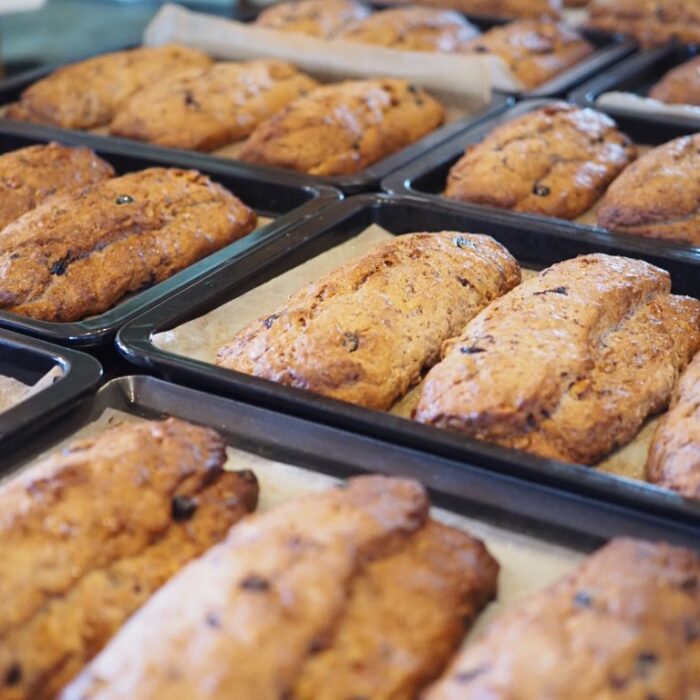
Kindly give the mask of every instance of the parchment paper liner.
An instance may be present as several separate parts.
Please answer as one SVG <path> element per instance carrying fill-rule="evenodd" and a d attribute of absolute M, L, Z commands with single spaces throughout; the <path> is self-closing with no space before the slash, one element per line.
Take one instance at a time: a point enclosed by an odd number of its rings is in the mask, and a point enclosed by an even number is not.
<path fill-rule="evenodd" d="M 0 375 L 0 414 L 36 394 L 55 383 L 63 375 L 61 367 L 55 366 L 50 371 L 45 374 L 33 385 L 28 385 L 10 376 Z"/>

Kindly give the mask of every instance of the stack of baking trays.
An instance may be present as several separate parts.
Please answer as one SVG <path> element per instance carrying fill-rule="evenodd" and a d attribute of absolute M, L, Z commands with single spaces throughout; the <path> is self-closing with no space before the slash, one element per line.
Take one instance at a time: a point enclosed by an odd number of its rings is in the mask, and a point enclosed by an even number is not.
<path fill-rule="evenodd" d="M 0 86 L 0 497 L 0 700 L 237 699 L 342 700 L 697 700 L 700 696 L 700 226 L 696 126 L 683 116 L 624 108 L 598 98 L 612 90 L 645 91 L 692 48 L 642 49 L 611 33 L 639 4 L 594 0 L 590 15 L 597 31 L 558 25 L 554 0 L 452 0 L 452 11 L 395 2 L 366 6 L 343 0 L 271 6 L 237 23 L 166 6 L 145 34 L 150 44 L 19 77 Z M 641 44 L 691 21 L 694 2 L 675 9 L 660 1 L 649 22 L 629 21 Z M 454 60 L 455 70 L 473 67 L 464 95 L 440 72 Z M 510 73 L 510 90 L 485 98 L 481 87 Z"/>

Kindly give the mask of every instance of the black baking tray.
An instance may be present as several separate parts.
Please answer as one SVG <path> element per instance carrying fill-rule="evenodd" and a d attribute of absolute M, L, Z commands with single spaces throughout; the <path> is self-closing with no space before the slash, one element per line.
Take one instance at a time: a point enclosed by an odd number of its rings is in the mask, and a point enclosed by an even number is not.
<path fill-rule="evenodd" d="M 296 244 L 290 252 L 274 242 L 247 260 L 245 270 L 235 263 L 211 275 L 186 292 L 174 296 L 127 325 L 119 334 L 116 346 L 127 360 L 167 379 L 270 408 L 470 464 L 477 464 L 490 470 L 611 502 L 700 524 L 700 504 L 647 484 L 614 478 L 587 468 L 545 459 L 483 443 L 381 412 L 362 408 L 160 350 L 150 340 L 152 334 L 168 330 L 209 311 L 314 256 L 350 238 L 375 222 L 396 234 L 418 231 L 453 230 L 488 233 L 508 248 L 526 266 L 540 268 L 580 254 L 596 252 L 640 257 L 671 272 L 675 292 L 700 296 L 700 269 L 697 259 L 685 251 L 672 251 L 662 256 L 642 242 L 637 244 L 602 238 L 562 237 L 553 226 L 543 226 L 536 222 L 518 222 L 486 212 L 470 213 L 417 199 L 362 194 L 326 210 L 321 218 L 292 232 Z"/>
<path fill-rule="evenodd" d="M 173 156 L 179 161 L 193 157 L 203 164 L 201 168 L 217 168 L 250 173 L 251 178 L 261 180 L 267 178 L 273 180 L 283 178 L 302 186 L 312 183 L 316 185 L 337 188 L 348 194 L 378 190 L 382 180 L 396 170 L 405 166 L 415 159 L 428 153 L 439 144 L 479 122 L 503 111 L 514 103 L 512 96 L 494 93 L 490 101 L 485 107 L 469 117 L 446 124 L 413 144 L 355 174 L 324 177 L 300 174 L 288 169 L 244 163 L 237 160 L 194 151 L 167 148 L 129 139 L 51 126 L 42 126 L 47 137 L 62 141 L 70 135 L 77 134 L 90 138 L 97 148 L 112 148 L 122 150 L 138 147 L 144 158 L 158 159 Z M 5 81 L 0 81 L 0 107 L 17 100 L 25 88 L 54 71 L 60 66 L 53 65 L 15 76 Z M 25 123 L 0 117 L 0 128 L 10 125 L 21 126 Z"/>
<path fill-rule="evenodd" d="M 100 380 L 102 373 L 101 365 L 89 355 L 5 330 L 0 329 L 0 375 L 8 376 L 32 386 L 47 373 L 55 368 L 60 368 L 62 375 L 54 383 L 0 414 L 0 455 L 4 457 L 9 446 L 15 442 L 30 443 L 33 436 L 49 422 L 69 411 L 82 396 L 93 390 Z"/>
<path fill-rule="evenodd" d="M 96 346 L 111 343 L 118 329 L 127 321 L 174 292 L 182 289 L 207 272 L 234 258 L 243 258 L 253 249 L 271 239 L 284 237 L 286 229 L 307 217 L 313 217 L 324 207 L 340 198 L 340 192 L 302 178 L 292 178 L 281 172 L 262 176 L 234 163 L 223 165 L 194 155 L 164 151 L 160 153 L 145 152 L 138 143 L 130 142 L 125 146 L 119 146 L 106 140 L 78 132 L 67 131 L 57 134 L 52 130 L 39 125 L 4 122 L 0 126 L 0 154 L 34 144 L 57 140 L 65 144 L 89 146 L 112 165 L 119 174 L 155 166 L 196 168 L 229 189 L 260 214 L 275 219 L 272 223 L 194 264 L 166 280 L 127 298 L 105 313 L 78 322 L 64 323 L 39 321 L 8 312 L 0 311 L 0 327 L 10 328 L 65 344 L 77 346 Z"/>
<path fill-rule="evenodd" d="M 627 92 L 646 97 L 652 86 L 656 83 L 670 70 L 698 56 L 698 45 L 688 45 L 670 44 L 659 48 L 637 52 L 603 73 L 594 77 L 569 94 L 569 100 L 585 106 L 597 108 L 597 99 L 601 94 L 613 91 Z M 642 114 L 648 122 L 659 125 L 670 124 L 691 131 L 700 131 L 700 115 L 696 117 L 690 116 L 637 111 L 633 109 L 606 107 L 605 111 L 617 120 Z"/>
<path fill-rule="evenodd" d="M 580 28 L 581 35 L 594 45 L 595 51 L 590 56 L 541 85 L 529 90 L 512 91 L 507 93 L 519 99 L 542 97 L 562 97 L 579 85 L 630 54 L 637 49 L 636 43 L 630 39 L 621 35 L 614 35 L 593 29 Z M 483 33 L 494 27 L 503 25 L 513 20 L 498 17 L 461 13 Z M 236 18 L 242 21 L 253 21 L 262 9 L 246 3 L 239 11 Z M 397 4 L 386 4 L 381 2 L 365 3 L 375 10 L 397 8 Z"/>
<path fill-rule="evenodd" d="M 700 529 L 696 524 L 669 520 L 660 513 L 643 513 L 618 505 L 599 502 L 582 495 L 563 492 L 477 467 L 472 464 L 429 455 L 337 429 L 142 376 L 129 376 L 111 381 L 90 397 L 85 397 L 70 415 L 51 425 L 36 441 L 21 443 L 4 455 L 2 470 L 7 473 L 19 468 L 97 418 L 108 408 L 151 419 L 173 416 L 215 428 L 222 433 L 228 444 L 256 455 L 340 478 L 366 473 L 417 478 L 429 489 L 434 504 L 496 526 L 584 552 L 592 551 L 614 536 L 633 536 L 700 549 Z"/>
<path fill-rule="evenodd" d="M 523 101 L 507 111 L 457 136 L 433 150 L 428 157 L 415 162 L 382 181 L 382 188 L 386 193 L 417 196 L 435 204 L 447 203 L 467 213 L 476 213 L 481 211 L 498 212 L 508 217 L 514 222 L 538 222 L 540 226 L 548 226 L 555 222 L 557 230 L 565 237 L 577 236 L 597 240 L 607 237 L 615 244 L 633 245 L 640 237 L 610 232 L 593 224 L 584 224 L 546 216 L 511 211 L 491 206 L 460 202 L 446 198 L 443 194 L 450 168 L 461 158 L 466 148 L 483 140 L 493 129 L 529 112 L 557 102 L 556 100 L 540 99 Z M 621 131 L 629 136 L 636 143 L 656 146 L 695 131 L 687 126 L 668 121 L 649 120 L 645 115 L 636 114 L 614 115 L 604 108 L 599 110 L 613 117 Z M 671 250 L 693 250 L 695 255 L 700 256 L 700 250 L 687 244 L 657 239 L 645 239 L 644 249 Z"/>

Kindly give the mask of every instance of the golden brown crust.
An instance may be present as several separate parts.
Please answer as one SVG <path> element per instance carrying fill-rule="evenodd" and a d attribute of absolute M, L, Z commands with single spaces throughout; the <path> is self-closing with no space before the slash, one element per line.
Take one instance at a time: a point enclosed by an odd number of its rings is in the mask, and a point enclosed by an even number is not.
<path fill-rule="evenodd" d="M 4 544 L 0 572 L 0 590 L 6 603 L 0 613 L 0 680 L 0 696 L 5 700 L 49 700 L 104 646 L 122 623 L 158 588 L 190 560 L 224 537 L 229 527 L 256 507 L 258 487 L 252 472 L 224 472 L 225 447 L 218 433 L 173 419 L 118 427 L 96 438 L 79 441 L 19 474 L 0 488 L 0 532 Z"/>
<path fill-rule="evenodd" d="M 432 522 L 410 538 L 398 553 L 370 564 L 354 581 L 349 602 L 329 648 L 310 658 L 296 683 L 292 696 L 293 700 L 337 700 L 340 687 L 344 697 L 401 700 L 413 700 L 424 686 L 440 674 L 479 612 L 496 594 L 498 565 L 481 542 L 458 530 Z"/>
<path fill-rule="evenodd" d="M 383 0 L 383 4 L 412 4 L 456 10 L 464 13 L 505 19 L 524 18 L 538 18 L 547 17 L 557 19 L 560 15 L 561 4 L 560 0 Z"/>
<path fill-rule="evenodd" d="M 425 700 L 510 700 L 554 698 L 573 700 L 649 700 L 656 698 L 691 700 L 700 686 L 700 557 L 690 550 L 629 539 L 617 539 L 586 560 L 577 570 L 541 593 L 505 612 L 491 624 L 480 641 L 470 645 L 460 654 L 447 674 L 425 696 Z"/>
<path fill-rule="evenodd" d="M 264 10 L 257 17 L 256 24 L 267 28 L 294 33 L 300 33 L 320 38 L 329 38 L 335 35 L 342 27 L 351 22 L 365 17 L 370 13 L 362 3 L 351 0 L 297 0 L 289 2 L 282 2 Z"/>
<path fill-rule="evenodd" d="M 418 482 L 380 477 L 362 477 L 349 480 L 347 488 L 330 490 L 294 499 L 267 513 L 249 517 L 231 531 L 227 539 L 181 571 L 134 615 L 110 644 L 61 695 L 62 700 L 133 699 L 184 698 L 277 700 L 289 691 L 311 652 L 325 648 L 347 603 L 352 580 L 369 561 L 392 553 L 427 521 L 428 499 Z"/>
<path fill-rule="evenodd" d="M 255 227 L 256 215 L 228 191 L 197 172 L 174 169 L 153 168 L 109 180 L 53 198 L 8 225 L 0 235 L 0 308 L 31 317 L 52 321 L 74 321 L 109 309 L 126 294 L 158 282 L 248 233 Z"/>
<path fill-rule="evenodd" d="M 2 118 L 13 119 L 19 121 L 25 121 L 42 123 L 41 121 L 30 112 L 27 108 L 23 106 L 21 102 L 17 101 L 9 104 L 5 107 L 1 114 Z"/>
<path fill-rule="evenodd" d="M 565 70 L 575 65 L 593 53 L 596 48 L 572 28 L 562 22 L 543 20 L 516 20 L 503 26 L 493 28 L 471 42 L 464 50 L 475 53 L 491 53 L 501 58 L 506 64 L 511 72 L 528 90 L 541 85 Z"/>
<path fill-rule="evenodd" d="M 598 211 L 598 225 L 616 232 L 689 243 L 695 245 L 700 244 L 700 147 L 700 133 L 676 139 L 651 150 L 625 170 L 611 186 L 602 201 Z"/>
<path fill-rule="evenodd" d="M 682 376 L 676 389 L 670 409 L 660 422 L 653 438 L 647 463 L 647 476 L 649 481 L 678 492 L 687 497 L 700 498 L 700 355 L 696 355 Z"/>
<path fill-rule="evenodd" d="M 318 83 L 283 61 L 260 60 L 243 63 L 222 62 L 201 70 L 184 73 L 141 90 L 118 112 L 110 127 L 112 134 L 177 148 L 211 151 L 224 145 L 245 138 L 263 121 L 269 118 L 295 99 L 317 87 Z"/>
<path fill-rule="evenodd" d="M 612 181 L 636 157 L 636 149 L 627 137 L 617 130 L 615 123 L 603 113 L 566 104 L 554 104 L 526 114 L 497 128 L 480 143 L 467 149 L 464 155 L 450 170 L 445 195 L 456 200 L 500 207 L 517 211 L 573 219 L 590 209 Z"/>
<path fill-rule="evenodd" d="M 463 51 L 472 39 L 479 34 L 479 29 L 456 12 L 425 7 L 414 6 L 405 8 L 396 8 L 374 13 L 367 18 L 348 25 L 336 35 L 339 39 L 382 46 L 402 50 L 453 53 Z"/>
<path fill-rule="evenodd" d="M 494 302 L 468 325 L 463 333 L 448 346 L 445 357 L 427 376 L 416 413 L 418 421 L 549 458 L 593 465 L 608 453 L 632 439 L 648 416 L 665 409 L 679 375 L 700 346 L 700 300 L 670 295 L 670 278 L 666 272 L 639 260 L 595 254 L 584 256 L 554 265 Z"/>
<path fill-rule="evenodd" d="M 321 280 L 294 294 L 277 312 L 240 331 L 231 342 L 219 350 L 216 362 L 222 366 L 367 407 L 387 409 L 421 378 L 422 372 L 438 360 L 441 343 L 459 332 L 489 302 L 508 291 L 520 281 L 519 265 L 503 247 L 487 236 L 446 232 L 404 235 L 335 270 Z"/>
<path fill-rule="evenodd" d="M 0 155 L 0 230 L 53 195 L 65 193 L 71 190 L 108 179 L 114 175 L 114 171 L 110 164 L 98 157 L 92 150 L 82 147 L 69 147 L 54 142 L 44 145 L 35 145 Z"/>
<path fill-rule="evenodd" d="M 119 108 L 140 89 L 179 71 L 195 68 L 206 68 L 213 60 L 199 51 L 175 44 L 156 47 L 145 47 L 105 54 L 61 68 L 50 75 L 27 88 L 20 97 L 21 109 L 11 112 L 12 118 L 22 118 L 22 113 L 28 114 L 31 120 L 72 129 L 90 129 L 109 124 Z"/>
<path fill-rule="evenodd" d="M 666 103 L 675 104 L 686 104 L 700 106 L 700 56 L 669 70 L 649 91 L 648 96 Z"/>
<path fill-rule="evenodd" d="M 257 128 L 243 147 L 239 157 L 244 161 L 286 168 L 315 175 L 327 176 L 355 173 L 412 144 L 441 125 L 445 116 L 443 106 L 424 91 L 414 88 L 406 81 L 397 79 L 350 81 L 318 88 L 305 97 L 300 98 Z"/>
<path fill-rule="evenodd" d="M 589 18 L 588 23 L 590 27 L 611 33 L 620 33 L 632 36 L 645 47 L 660 46 L 675 41 L 682 43 L 700 43 L 700 2 L 696 0 L 592 0 L 589 5 Z"/>

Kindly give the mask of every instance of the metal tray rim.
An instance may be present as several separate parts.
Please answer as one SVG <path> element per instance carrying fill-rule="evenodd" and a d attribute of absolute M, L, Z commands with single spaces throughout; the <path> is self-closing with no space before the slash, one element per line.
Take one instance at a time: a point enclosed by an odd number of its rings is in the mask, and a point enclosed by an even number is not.
<path fill-rule="evenodd" d="M 99 362 L 90 355 L 6 330 L 0 330 L 0 349 L 9 347 L 48 359 L 63 369 L 63 376 L 50 386 L 15 406 L 0 414 L 0 448 L 4 452 L 14 440 L 23 440 L 56 417 L 68 411 L 73 403 L 95 388 L 101 379 L 103 371 Z"/>
<path fill-rule="evenodd" d="M 373 437 L 350 432 L 220 396 L 216 396 L 151 377 L 136 375 L 114 379 L 89 396 L 83 396 L 81 404 L 70 418 L 58 423 L 28 451 L 25 446 L 8 455 L 4 471 L 8 472 L 30 460 L 45 448 L 47 441 L 53 444 L 110 406 L 148 417 L 167 414 L 211 426 L 244 441 L 243 449 L 259 445 L 258 454 L 288 461 L 319 472 L 342 477 L 365 472 L 416 478 L 426 485 L 436 505 L 483 520 L 486 512 L 500 526 L 518 533 L 523 522 L 538 523 L 543 531 L 534 536 L 565 542 L 572 548 L 588 550 L 613 536 L 626 535 L 674 541 L 700 550 L 700 526 L 672 521 L 654 513 L 643 513 L 618 504 L 601 502 L 580 494 L 569 493 L 507 475 L 496 473 L 473 464 L 427 455 L 409 447 L 389 444 Z M 197 407 L 196 415 L 191 415 L 192 407 Z"/>

